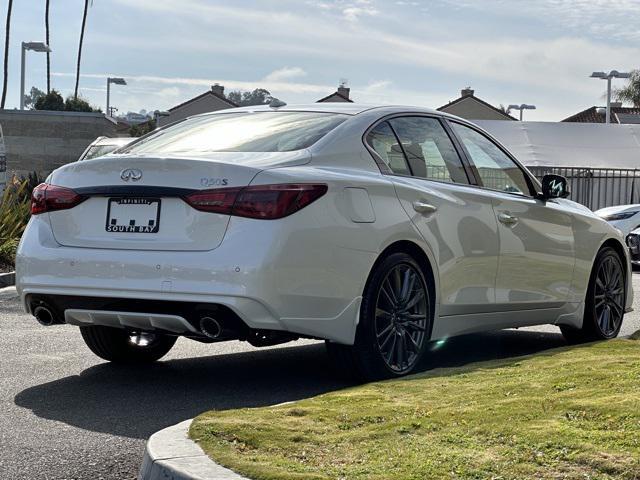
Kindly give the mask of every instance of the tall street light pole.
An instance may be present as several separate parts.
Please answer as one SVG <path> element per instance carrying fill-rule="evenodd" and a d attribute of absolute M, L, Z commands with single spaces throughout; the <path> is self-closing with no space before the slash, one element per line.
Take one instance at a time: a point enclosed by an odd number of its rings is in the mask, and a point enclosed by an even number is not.
<path fill-rule="evenodd" d="M 165 111 L 155 110 L 154 113 L 154 120 L 156 125 L 156 129 L 160 127 L 159 123 L 161 118 L 170 116 L 170 112 Z"/>
<path fill-rule="evenodd" d="M 47 44 L 43 42 L 22 42 L 21 47 L 21 72 L 20 95 L 20 110 L 24 110 L 25 90 L 25 71 L 26 55 L 26 51 L 29 50 L 37 52 L 51 52 L 51 50 Z"/>
<path fill-rule="evenodd" d="M 611 119 L 611 87 L 613 78 L 619 78 L 626 79 L 630 78 L 630 73 L 622 72 L 616 70 L 612 70 L 608 73 L 602 72 L 603 71 L 593 72 L 590 76 L 590 78 L 596 78 L 604 80 L 607 80 L 607 95 L 606 116 L 605 123 L 609 124 Z"/>
<path fill-rule="evenodd" d="M 114 77 L 108 77 L 107 80 L 107 86 L 106 109 L 106 115 L 111 116 L 110 107 L 110 86 L 112 83 L 118 85 L 127 85 L 125 79 L 118 77 L 112 78 Z"/>
<path fill-rule="evenodd" d="M 533 105 L 523 104 L 518 105 L 514 104 L 512 104 L 508 106 L 507 114 L 510 110 L 519 110 L 519 117 L 520 121 L 523 121 L 523 111 L 526 110 L 535 110 L 537 106 Z"/>

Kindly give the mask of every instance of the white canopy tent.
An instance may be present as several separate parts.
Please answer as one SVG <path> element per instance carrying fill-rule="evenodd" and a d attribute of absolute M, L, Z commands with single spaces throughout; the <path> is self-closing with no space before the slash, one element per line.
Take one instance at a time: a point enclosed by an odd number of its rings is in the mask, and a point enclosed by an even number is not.
<path fill-rule="evenodd" d="M 627 169 L 640 169 L 640 125 L 600 124 L 561 122 L 528 122 L 485 120 L 474 121 L 502 143 L 526 166 L 538 166 Z"/>

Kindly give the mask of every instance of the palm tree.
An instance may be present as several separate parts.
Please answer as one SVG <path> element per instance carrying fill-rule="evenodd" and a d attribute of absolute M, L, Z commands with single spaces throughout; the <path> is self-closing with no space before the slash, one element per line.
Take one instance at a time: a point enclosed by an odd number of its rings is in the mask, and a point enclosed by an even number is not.
<path fill-rule="evenodd" d="M 49 16 L 49 12 L 50 0 L 46 0 L 45 11 L 45 18 L 46 40 L 46 44 L 50 46 L 50 39 Z M 46 51 L 47 69 L 47 94 L 49 94 L 51 90 L 50 87 L 50 51 Z"/>
<path fill-rule="evenodd" d="M 9 49 L 10 29 L 11 16 L 13 0 L 8 0 L 8 7 L 6 19 L 5 47 L 4 50 L 4 68 L 3 85 L 2 96 L 0 102 L 0 109 L 4 109 L 6 97 L 8 77 L 8 53 Z"/>
<path fill-rule="evenodd" d="M 86 20 L 88 11 L 89 4 L 89 0 L 85 0 L 84 4 L 84 8 L 83 17 L 80 36 L 78 52 L 77 59 L 76 80 L 74 94 L 74 99 L 77 99 L 78 95 L 79 79 L 80 74 L 81 58 L 84 36 L 86 24 Z"/>
<path fill-rule="evenodd" d="M 636 107 L 640 107 L 640 69 L 631 71 L 631 76 L 627 85 L 622 88 L 616 88 L 614 91 L 614 95 L 617 101 L 632 103 Z"/>

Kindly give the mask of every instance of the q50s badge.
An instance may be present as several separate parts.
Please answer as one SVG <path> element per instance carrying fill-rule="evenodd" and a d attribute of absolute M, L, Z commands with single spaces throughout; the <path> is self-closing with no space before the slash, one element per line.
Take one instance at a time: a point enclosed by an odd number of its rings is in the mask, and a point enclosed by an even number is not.
<path fill-rule="evenodd" d="M 200 180 L 201 185 L 205 187 L 220 186 L 224 186 L 228 185 L 228 179 L 226 178 L 203 177 Z"/>

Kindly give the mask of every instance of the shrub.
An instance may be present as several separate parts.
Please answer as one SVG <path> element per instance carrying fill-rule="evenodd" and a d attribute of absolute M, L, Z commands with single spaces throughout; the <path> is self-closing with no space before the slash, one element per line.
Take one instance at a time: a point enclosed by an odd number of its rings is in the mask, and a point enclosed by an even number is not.
<path fill-rule="evenodd" d="M 129 130 L 129 135 L 132 137 L 139 137 L 151 132 L 156 129 L 156 123 L 154 119 L 150 119 L 150 120 L 144 123 L 136 125 L 132 125 Z"/>
<path fill-rule="evenodd" d="M 30 217 L 30 204 L 31 188 L 29 179 L 19 180 L 14 177 L 7 185 L 3 194 L 0 206 L 0 265 L 4 267 L 13 267 L 15 264 L 15 255 L 21 237 Z"/>
<path fill-rule="evenodd" d="M 53 89 L 50 92 L 50 93 L 39 96 L 33 107 L 37 110 L 62 111 L 65 110 L 65 106 L 63 98 L 57 90 Z"/>
<path fill-rule="evenodd" d="M 100 108 L 94 108 L 84 99 L 80 97 L 68 96 L 65 102 L 64 110 L 68 111 L 81 112 L 100 112 Z"/>

